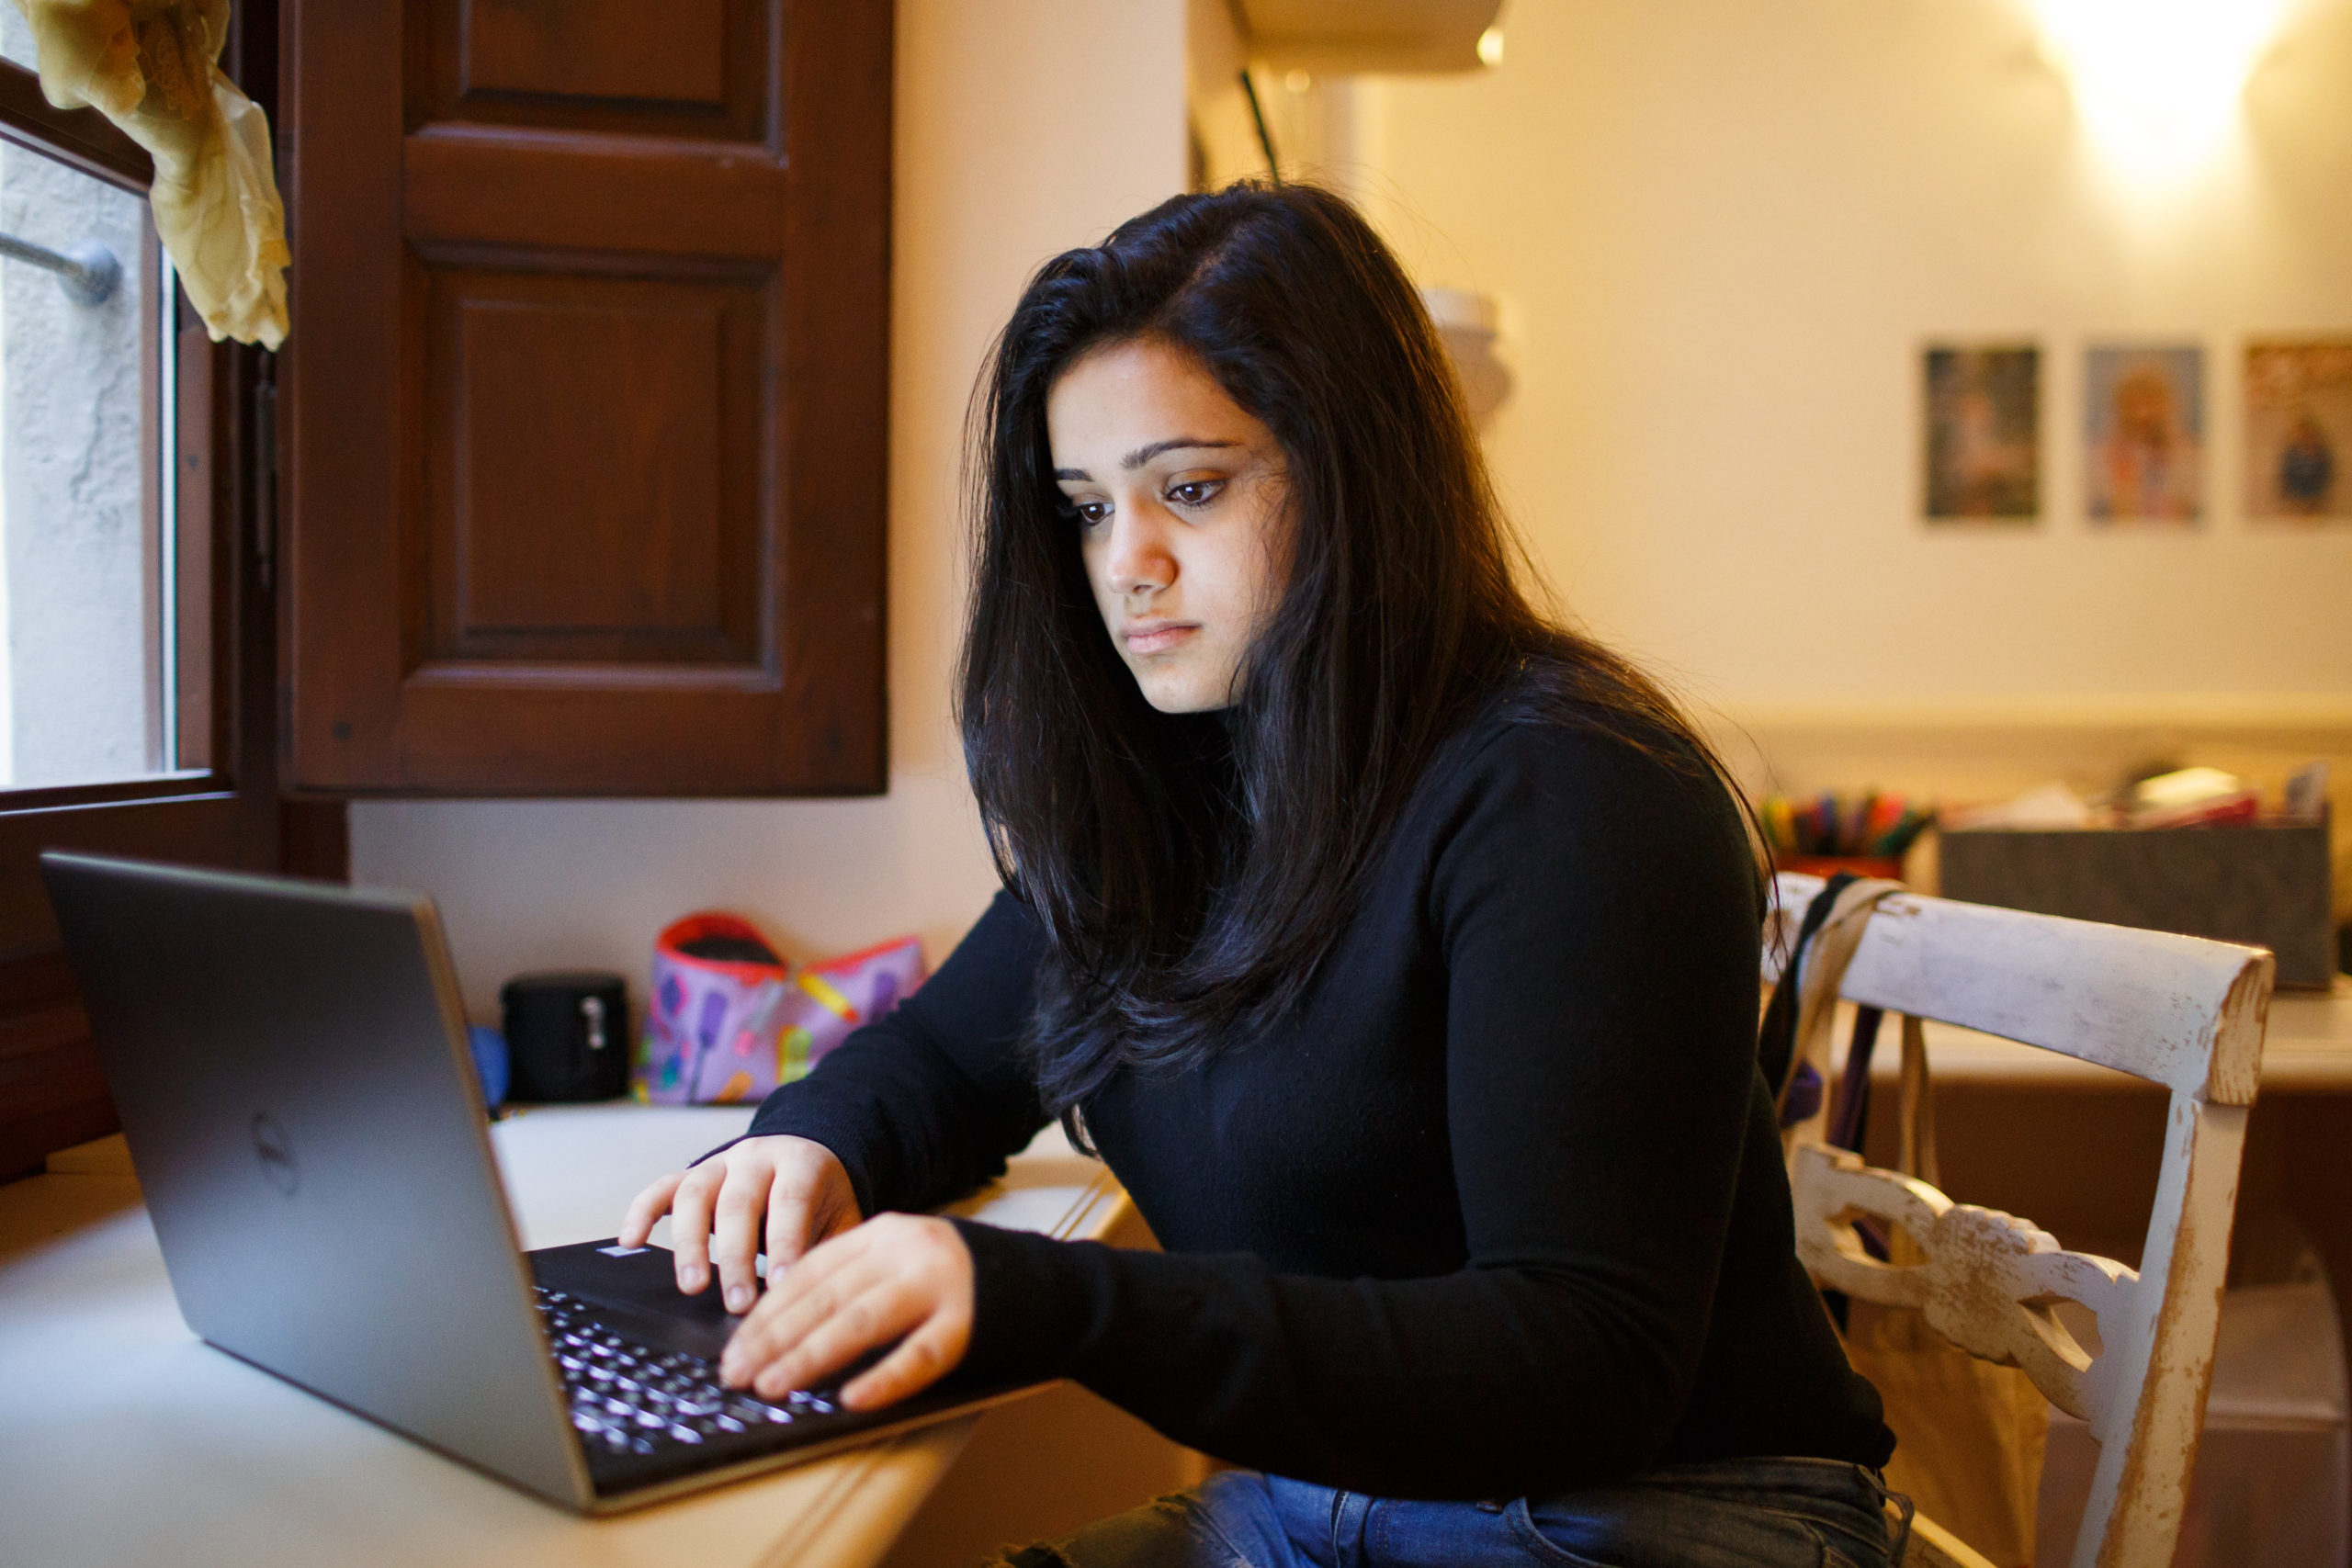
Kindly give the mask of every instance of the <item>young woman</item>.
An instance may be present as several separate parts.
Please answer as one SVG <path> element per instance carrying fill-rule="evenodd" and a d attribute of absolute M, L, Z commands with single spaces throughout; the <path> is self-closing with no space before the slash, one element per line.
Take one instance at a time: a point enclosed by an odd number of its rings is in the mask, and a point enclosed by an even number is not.
<path fill-rule="evenodd" d="M 1760 886 L 1741 816 L 1711 753 L 1660 691 L 1614 654 L 1539 615 L 1521 595 L 1473 434 L 1430 325 L 1394 257 L 1341 198 L 1313 188 L 1247 186 L 1171 200 L 1040 271 L 1004 332 L 984 389 L 978 558 L 959 708 L 969 772 L 1006 888 L 927 987 L 763 1105 L 746 1139 L 639 1197 L 625 1241 L 671 1213 L 682 1288 L 707 1286 L 706 1238 L 739 1328 L 721 1373 L 772 1396 L 896 1341 L 842 1395 L 857 1408 L 890 1402 L 940 1377 L 1076 1379 L 1178 1440 L 1247 1468 L 1033 1553 L 1044 1563 L 1884 1563 L 1880 1465 L 1893 1442 L 1793 1253 L 1790 1199 L 1755 1046 Z M 1126 1252 L 921 1215 L 992 1175 L 1055 1114 L 1109 1161 L 1167 1250 Z M 776 1270 L 754 1305 L 762 1245 Z"/>

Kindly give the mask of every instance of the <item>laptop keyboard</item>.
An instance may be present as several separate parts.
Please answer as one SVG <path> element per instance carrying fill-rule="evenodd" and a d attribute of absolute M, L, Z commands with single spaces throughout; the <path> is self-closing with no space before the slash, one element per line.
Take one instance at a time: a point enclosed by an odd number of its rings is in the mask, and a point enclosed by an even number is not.
<path fill-rule="evenodd" d="M 835 1414 L 836 1405 L 821 1393 L 796 1390 L 781 1402 L 769 1402 L 720 1384 L 714 1363 L 684 1352 L 656 1349 L 616 1332 L 595 1319 L 590 1305 L 560 1291 L 535 1285 L 535 1296 L 559 1370 L 570 1397 L 571 1422 L 590 1452 L 643 1455 L 676 1451 L 812 1416 Z"/>

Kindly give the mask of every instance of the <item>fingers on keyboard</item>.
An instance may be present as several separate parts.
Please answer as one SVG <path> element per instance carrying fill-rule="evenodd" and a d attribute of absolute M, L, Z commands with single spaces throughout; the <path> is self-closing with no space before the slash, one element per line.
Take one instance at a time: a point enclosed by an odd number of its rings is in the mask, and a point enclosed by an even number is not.
<path fill-rule="evenodd" d="M 800 1390 L 771 1402 L 721 1386 L 714 1363 L 684 1352 L 658 1350 L 597 1323 L 585 1304 L 563 1292 L 534 1287 L 554 1360 L 570 1398 L 572 1424 L 592 1452 L 650 1454 L 669 1446 L 695 1446 L 838 1411 L 824 1393 Z"/>

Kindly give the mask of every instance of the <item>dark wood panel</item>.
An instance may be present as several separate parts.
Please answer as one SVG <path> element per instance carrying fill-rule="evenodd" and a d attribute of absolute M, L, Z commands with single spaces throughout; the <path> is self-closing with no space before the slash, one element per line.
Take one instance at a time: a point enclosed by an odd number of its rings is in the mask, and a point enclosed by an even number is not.
<path fill-rule="evenodd" d="M 768 141 L 781 28 L 777 0 L 666 0 L 658 7 L 632 0 L 412 0 L 407 8 L 405 123 L 412 130 L 437 121 L 459 120 L 655 136 Z"/>
<path fill-rule="evenodd" d="M 225 867 L 270 867 L 277 863 L 273 803 L 264 802 L 260 810 L 234 795 L 223 792 L 181 798 L 0 814 L 0 957 L 52 946 L 58 939 L 56 925 L 39 881 L 38 857 L 44 849 L 63 849 Z"/>
<path fill-rule="evenodd" d="M 11 62 L 0 61 L 0 138 L 42 152 L 107 182 L 145 194 L 153 180 L 151 155 L 93 107 L 62 111 L 50 104 L 42 93 L 36 73 Z"/>
<path fill-rule="evenodd" d="M 649 656 L 685 659 L 751 655 L 752 649 L 728 649 L 720 623 L 721 575 L 746 581 L 758 564 L 721 547 L 721 310 L 688 299 L 579 300 L 486 298 L 480 292 L 457 300 L 448 323 L 449 364 L 433 381 L 445 391 L 434 448 L 458 459 L 448 492 L 455 604 L 443 653 L 458 658 L 531 651 L 537 657 L 626 660 L 631 637 Z M 608 395 L 616 385 L 632 389 L 626 400 Z"/>
<path fill-rule="evenodd" d="M 404 346 L 422 363 L 423 334 L 402 335 L 404 257 L 398 237 L 402 208 L 401 76 L 385 66 L 401 56 L 401 13 L 391 6 L 343 6 L 331 0 L 285 0 L 282 11 L 284 130 L 279 160 L 289 228 L 288 295 L 294 327 L 278 359 L 282 673 L 287 688 L 285 783 L 298 789 L 340 793 L 360 779 L 385 784 L 400 777 L 398 678 L 385 679 L 383 649 L 400 665 L 403 621 L 399 519 L 403 494 L 421 478 L 422 462 L 403 457 L 417 420 L 400 390 L 423 385 L 404 364 Z"/>
<path fill-rule="evenodd" d="M 783 125 L 761 124 L 763 141 L 642 131 L 651 121 L 565 119 L 571 99 L 517 94 L 499 115 L 454 98 L 446 24 L 462 14 L 453 0 L 412 0 L 404 12 L 306 1 L 290 8 L 294 293 L 302 316 L 282 371 L 288 410 L 288 782 L 299 789 L 357 794 L 854 794 L 886 785 L 883 599 L 891 16 L 888 0 L 727 0 L 728 27 L 756 12 L 764 43 L 744 55 Z M 717 392 L 686 390 L 713 352 L 665 312 L 718 302 Z M 408 48 L 407 96 L 368 64 Z M 724 652 L 687 637 L 709 621 L 714 581 Z M 691 459 L 658 475 L 644 454 L 654 446 Z M 509 470 L 491 475 L 477 465 L 492 446 Z M 739 102 L 730 47 L 727 101 Z"/>
<path fill-rule="evenodd" d="M 524 682 L 501 679 L 498 671 L 427 671 L 409 682 L 408 762 L 422 775 L 458 771 L 485 751 L 477 716 L 493 706 L 503 716 L 496 738 L 498 775 L 512 793 L 686 796 L 863 793 L 866 781 L 855 776 L 818 777 L 779 785 L 781 738 L 776 682 L 748 690 L 718 686 L 621 688 L 591 674 L 568 683 L 550 679 Z M 677 767 L 680 755 L 695 760 L 691 772 Z"/>
<path fill-rule="evenodd" d="M 107 1085 L 92 1047 L 89 1024 L 77 998 L 69 994 L 51 1005 L 18 1012 L 0 1021 L 0 1096 L 18 1116 L 44 1116 L 106 1095 Z"/>
<path fill-rule="evenodd" d="M 433 660 L 764 661 L 758 634 L 762 565 L 760 489 L 768 457 L 761 442 L 763 294 L 755 286 L 435 270 L 429 285 L 433 327 L 426 409 L 433 589 L 431 626 L 416 640 Z"/>
<path fill-rule="evenodd" d="M 288 874 L 343 882 L 349 880 L 348 807 L 342 801 L 286 800 L 279 804 L 280 869 Z"/>
<path fill-rule="evenodd" d="M 151 806 L 74 812 L 15 813 L 0 818 L 0 888 L 27 890 L 30 897 L 0 897 L 0 936 L 13 951 L 0 961 L 0 1182 L 36 1169 L 49 1152 L 117 1131 L 118 1120 L 75 984 L 33 865 L 40 848 L 65 848 L 247 869 L 276 867 L 293 874 L 343 880 L 348 875 L 347 807 L 341 802 L 285 802 L 275 807 L 278 829 L 275 846 L 255 827 L 254 799 L 220 795 L 158 809 Z"/>
<path fill-rule="evenodd" d="M 461 91 L 467 95 L 501 92 L 576 97 L 649 100 L 718 108 L 724 107 L 725 0 L 665 0 L 655 13 L 638 0 L 462 0 Z"/>
<path fill-rule="evenodd" d="M 401 207 L 406 238 L 421 245 L 463 244 L 753 259 L 774 266 L 784 250 L 788 182 L 784 170 L 755 150 L 633 143 L 615 139 L 569 138 L 464 128 L 410 137 L 404 144 L 404 198 Z"/>
<path fill-rule="evenodd" d="M 175 565 L 177 603 L 175 677 L 178 705 L 178 768 L 202 771 L 231 753 L 232 736 L 227 723 L 234 705 L 216 702 L 216 666 L 234 656 L 216 624 L 234 600 L 216 534 L 213 481 L 217 467 L 212 412 L 215 348 L 200 321 L 178 323 L 175 335 L 177 376 Z M 151 256 L 155 241 L 151 219 L 141 224 Z M 162 315 L 155 291 L 148 290 L 148 310 Z"/>
<path fill-rule="evenodd" d="M 120 1124 L 109 1095 L 76 1102 L 59 1111 L 17 1118 L 0 1115 L 0 1181 L 39 1173 L 48 1154 L 118 1132 Z"/>
<path fill-rule="evenodd" d="M 785 736 L 789 771 L 809 777 L 884 776 L 886 764 L 878 718 L 886 710 L 884 531 L 863 531 L 888 491 L 887 418 L 889 312 L 890 142 L 866 128 L 890 120 L 893 58 L 887 5 L 865 4 L 863 19 L 797 32 L 786 83 L 791 191 L 785 246 L 786 445 L 783 473 L 789 488 L 781 636 L 787 709 L 801 718 Z"/>
<path fill-rule="evenodd" d="M 0 964 L 0 1181 L 37 1168 L 50 1151 L 110 1133 L 119 1126 L 107 1083 L 72 975 L 60 951 L 52 947 Z"/>

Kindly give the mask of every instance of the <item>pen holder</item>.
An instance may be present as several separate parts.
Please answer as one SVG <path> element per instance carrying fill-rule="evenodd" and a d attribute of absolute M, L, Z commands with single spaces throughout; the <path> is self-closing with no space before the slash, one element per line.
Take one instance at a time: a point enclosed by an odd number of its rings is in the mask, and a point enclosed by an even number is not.
<path fill-rule="evenodd" d="M 1900 856 L 1849 856 L 1787 854 L 1774 856 L 1775 869 L 1781 871 L 1827 877 L 1840 872 L 1846 872 L 1860 878 L 1902 881 L 1904 863 Z"/>

